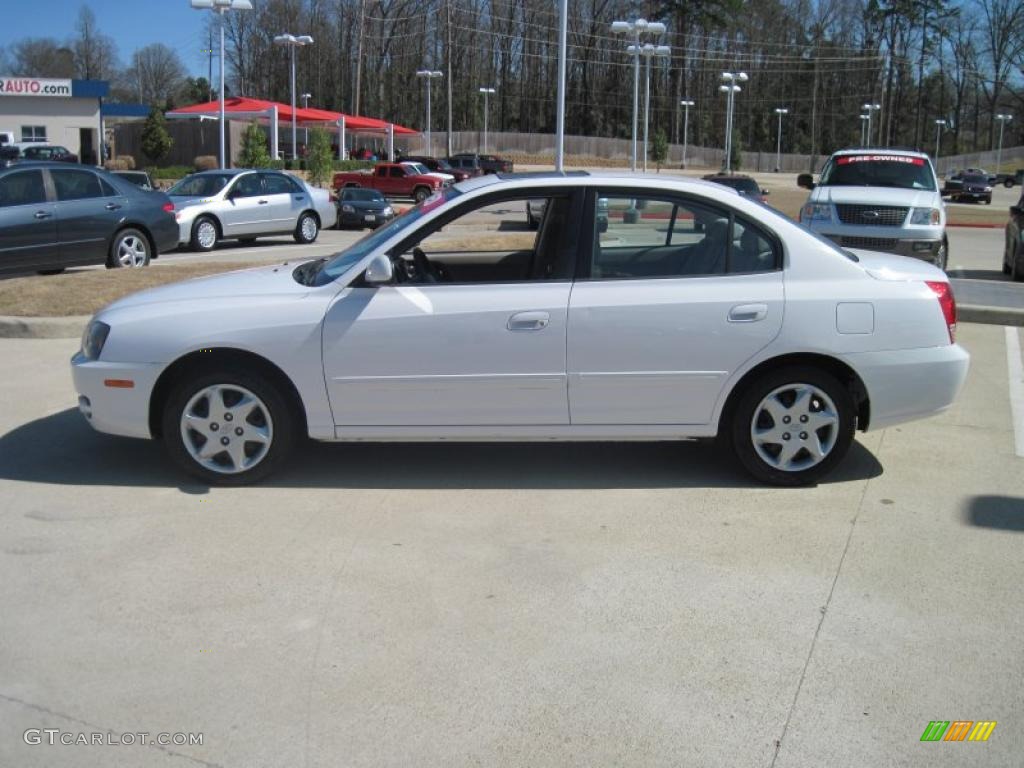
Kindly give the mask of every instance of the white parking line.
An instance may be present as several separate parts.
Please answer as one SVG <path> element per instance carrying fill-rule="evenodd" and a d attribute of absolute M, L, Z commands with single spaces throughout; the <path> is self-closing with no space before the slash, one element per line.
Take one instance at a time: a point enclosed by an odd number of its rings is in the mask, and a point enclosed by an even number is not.
<path fill-rule="evenodd" d="M 1015 451 L 1017 456 L 1024 457 L 1024 369 L 1018 331 L 1016 327 L 1005 327 L 1011 410 L 1011 417 L 1013 422 L 1015 441 Z"/>

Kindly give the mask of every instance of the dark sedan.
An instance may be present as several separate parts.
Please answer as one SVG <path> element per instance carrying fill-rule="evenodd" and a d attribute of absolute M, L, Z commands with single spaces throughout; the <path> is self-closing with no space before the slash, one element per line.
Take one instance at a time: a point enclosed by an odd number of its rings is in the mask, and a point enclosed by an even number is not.
<path fill-rule="evenodd" d="M 25 160 L 48 161 L 52 161 L 77 164 L 79 160 L 78 156 L 62 146 L 54 145 L 25 146 L 21 151 L 21 158 Z"/>
<path fill-rule="evenodd" d="M 351 187 L 340 190 L 337 202 L 337 228 L 344 228 L 353 227 L 362 228 L 367 226 L 375 228 L 390 221 L 395 215 L 395 211 L 391 205 L 379 191 L 372 189 Z"/>
<path fill-rule="evenodd" d="M 425 166 L 432 172 L 447 174 L 453 176 L 456 183 L 470 178 L 473 176 L 469 171 L 454 167 L 444 159 L 425 156 L 410 156 L 402 158 L 402 161 L 416 162 Z"/>
<path fill-rule="evenodd" d="M 717 173 L 703 176 L 702 179 L 708 181 L 732 188 L 743 195 L 762 202 L 766 202 L 768 191 L 764 189 L 760 188 L 756 180 L 749 176 L 742 174 L 731 174 Z"/>
<path fill-rule="evenodd" d="M 965 201 L 982 202 L 991 205 L 993 188 L 992 184 L 988 177 L 983 175 L 961 174 L 958 179 L 952 180 L 953 186 L 948 183 L 945 191 L 955 201 L 961 202 Z"/>
<path fill-rule="evenodd" d="M 147 266 L 151 258 L 177 246 L 178 229 L 171 200 L 161 192 L 144 190 L 103 170 L 83 167 L 71 167 L 61 162 L 18 162 L 0 170 L 0 272 L 36 271 L 50 273 L 74 266 L 104 264 L 109 268 Z"/>

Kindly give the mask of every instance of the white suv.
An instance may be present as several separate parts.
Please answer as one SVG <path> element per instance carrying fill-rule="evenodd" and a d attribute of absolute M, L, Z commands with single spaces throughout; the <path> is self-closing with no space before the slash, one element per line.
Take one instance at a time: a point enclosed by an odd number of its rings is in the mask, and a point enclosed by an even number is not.
<path fill-rule="evenodd" d="M 945 231 L 946 215 L 936 174 L 928 156 L 918 151 L 858 148 L 838 151 L 829 158 L 816 185 L 810 174 L 800 174 L 797 184 L 812 191 L 800 214 L 800 223 L 844 247 L 888 252 L 923 259 L 945 270 L 948 258 L 948 243 Z"/>

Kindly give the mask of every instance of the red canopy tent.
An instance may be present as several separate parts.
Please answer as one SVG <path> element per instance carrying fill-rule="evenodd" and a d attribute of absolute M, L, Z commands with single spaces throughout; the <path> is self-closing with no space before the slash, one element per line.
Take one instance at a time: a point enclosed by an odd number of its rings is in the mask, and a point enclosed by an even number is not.
<path fill-rule="evenodd" d="M 387 136 L 389 141 L 389 154 L 393 156 L 393 136 L 398 135 L 414 135 L 418 132 L 410 128 L 374 118 L 347 115 L 343 113 L 313 108 L 295 108 L 295 121 L 305 127 L 320 124 L 330 124 L 337 127 L 338 133 L 339 157 L 344 157 L 346 132 Z M 283 103 L 244 97 L 233 97 L 225 99 L 224 108 L 227 119 L 253 119 L 267 122 L 270 128 L 271 155 L 278 156 L 278 124 L 292 122 L 292 106 Z M 219 119 L 220 101 L 211 101 L 171 110 L 165 116 L 171 119 Z"/>

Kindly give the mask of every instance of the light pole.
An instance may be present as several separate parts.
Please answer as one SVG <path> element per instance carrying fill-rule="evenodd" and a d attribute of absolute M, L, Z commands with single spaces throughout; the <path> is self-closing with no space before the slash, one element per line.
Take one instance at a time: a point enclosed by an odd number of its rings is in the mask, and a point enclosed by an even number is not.
<path fill-rule="evenodd" d="M 778 117 L 777 144 L 777 160 L 775 170 L 776 173 L 780 172 L 781 166 L 781 147 L 782 125 L 782 119 L 784 115 L 788 114 L 788 108 L 776 108 L 774 110 Z"/>
<path fill-rule="evenodd" d="M 862 109 L 866 110 L 867 117 L 866 134 L 866 139 L 865 146 L 870 145 L 872 138 L 871 129 L 872 113 L 881 109 L 880 105 L 876 103 L 866 103 L 862 105 Z"/>
<path fill-rule="evenodd" d="M 947 120 L 943 119 L 935 119 L 936 131 L 935 153 L 934 157 L 936 168 L 938 165 L 938 161 L 940 149 L 941 132 L 947 124 Z"/>
<path fill-rule="evenodd" d="M 295 52 L 297 48 L 313 44 L 313 38 L 308 35 L 295 36 L 290 34 L 281 34 L 272 38 L 275 44 L 287 46 L 290 51 L 291 101 L 291 111 L 292 115 L 291 126 L 292 152 L 292 159 L 297 161 L 298 157 L 297 135 L 295 69 Z"/>
<path fill-rule="evenodd" d="M 870 114 L 860 114 L 861 125 L 860 144 L 862 147 L 866 146 L 866 126 L 870 119 Z"/>
<path fill-rule="evenodd" d="M 995 173 L 997 174 L 1001 172 L 1001 156 L 1003 141 L 1003 134 L 1005 123 L 1012 120 L 1012 115 L 1006 114 L 997 114 L 994 118 L 1000 122 L 999 140 L 997 154 L 996 168 Z"/>
<path fill-rule="evenodd" d="M 668 46 L 647 43 L 639 47 L 639 54 L 646 59 L 643 139 L 644 154 L 643 171 L 647 172 L 648 146 L 649 107 L 650 95 L 650 78 L 651 58 L 656 57 L 668 57 L 672 51 Z M 630 45 L 626 49 L 632 53 L 636 53 L 634 46 Z"/>
<path fill-rule="evenodd" d="M 559 7 L 559 42 L 556 120 L 556 143 L 555 170 L 561 173 L 564 169 L 564 144 L 567 52 L 568 0 L 560 0 Z"/>
<path fill-rule="evenodd" d="M 219 163 L 221 168 L 226 168 L 225 137 L 225 96 L 224 35 L 224 14 L 230 10 L 253 10 L 252 0 L 190 0 L 190 5 L 193 9 L 202 10 L 212 10 L 220 16 L 219 28 L 220 40 L 219 75 L 220 80 L 219 87 Z"/>
<path fill-rule="evenodd" d="M 688 118 L 689 108 L 695 105 L 695 102 L 691 100 L 683 100 L 679 103 L 684 107 L 684 123 L 683 140 L 682 163 L 682 167 L 686 169 L 687 159 L 688 126 Z"/>
<path fill-rule="evenodd" d="M 493 87 L 479 87 L 479 93 L 483 95 L 484 101 L 483 126 L 483 152 L 487 153 L 488 112 L 488 96 L 497 92 Z"/>
<path fill-rule="evenodd" d="M 633 38 L 632 51 L 634 55 L 634 75 L 632 129 L 631 140 L 632 144 L 631 155 L 631 170 L 635 172 L 637 167 L 637 139 L 639 96 L 640 48 L 640 38 L 642 34 L 661 35 L 667 30 L 664 24 L 657 22 L 649 22 L 643 19 L 638 19 L 631 22 L 619 21 L 614 21 L 611 26 L 611 32 L 618 34 L 632 34 Z"/>
<path fill-rule="evenodd" d="M 731 173 L 731 153 L 732 143 L 734 102 L 735 94 L 743 90 L 736 82 L 745 82 L 749 79 L 745 72 L 733 73 L 723 71 L 721 78 L 725 84 L 720 86 L 719 90 L 727 95 L 727 106 L 725 148 L 726 173 Z"/>
<path fill-rule="evenodd" d="M 312 95 L 313 94 L 307 93 L 300 94 L 303 101 L 303 110 L 308 109 L 308 102 Z M 304 128 L 304 141 L 308 153 L 309 138 L 308 127 L 308 123 Z"/>
<path fill-rule="evenodd" d="M 432 156 L 431 133 L 431 80 L 443 77 L 443 73 L 435 70 L 420 70 L 416 72 L 416 77 L 425 79 L 426 83 L 426 127 L 425 132 L 426 154 Z"/>

